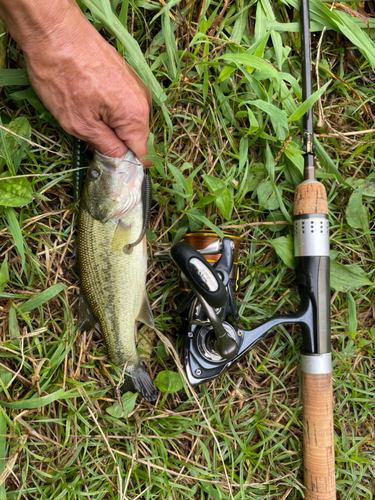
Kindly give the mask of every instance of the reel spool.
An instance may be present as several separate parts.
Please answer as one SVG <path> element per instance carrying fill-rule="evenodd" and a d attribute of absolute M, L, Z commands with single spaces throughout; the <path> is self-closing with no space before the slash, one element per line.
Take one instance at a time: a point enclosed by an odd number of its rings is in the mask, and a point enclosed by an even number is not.
<path fill-rule="evenodd" d="M 189 233 L 187 233 L 183 236 L 182 241 L 188 244 L 198 251 L 204 250 L 211 244 L 219 241 L 220 239 L 214 231 L 205 229 Z M 239 287 L 242 269 L 242 265 L 238 263 L 239 250 L 242 238 L 234 236 L 227 231 L 223 231 L 223 234 L 231 239 L 234 244 L 234 262 L 229 276 L 234 294 L 237 295 L 239 291 Z M 206 261 L 213 265 L 219 260 L 222 254 L 221 251 L 214 254 L 202 254 Z M 181 291 L 187 292 L 191 291 L 190 283 L 185 279 L 182 273 L 180 277 L 179 287 Z"/>

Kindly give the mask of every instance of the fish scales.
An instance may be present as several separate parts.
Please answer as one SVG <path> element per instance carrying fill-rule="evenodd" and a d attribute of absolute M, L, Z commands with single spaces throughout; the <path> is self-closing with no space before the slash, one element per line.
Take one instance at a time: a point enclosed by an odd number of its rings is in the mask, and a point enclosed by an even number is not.
<path fill-rule="evenodd" d="M 142 304 L 143 294 L 147 269 L 147 262 L 142 243 L 136 246 L 131 254 L 127 255 L 118 247 L 113 249 L 112 241 L 118 225 L 111 222 L 104 224 L 94 219 L 86 210 L 82 210 L 79 223 L 80 245 L 79 258 L 81 273 L 81 284 L 87 300 L 94 314 L 97 318 L 101 326 L 111 359 L 117 366 L 124 366 L 126 361 L 135 361 L 138 357 L 134 340 L 130 343 L 129 339 L 134 339 L 134 325 Z M 130 239 L 135 240 L 139 235 L 142 228 L 142 220 L 139 216 L 139 223 L 135 219 L 130 231 Z M 142 207 L 138 207 L 130 213 L 128 218 L 135 214 Z"/>
<path fill-rule="evenodd" d="M 113 212 L 112 204 L 108 204 L 107 191 L 118 190 L 119 179 L 113 183 L 110 177 L 112 173 L 104 170 L 99 174 L 103 177 L 102 184 L 98 184 L 99 178 L 88 177 L 82 197 L 81 209 L 78 220 L 77 248 L 81 279 L 81 289 L 92 313 L 100 325 L 110 358 L 114 364 L 125 371 L 124 390 L 138 390 L 148 400 L 156 400 L 156 392 L 148 373 L 139 357 L 135 342 L 135 325 L 146 298 L 145 287 L 147 268 L 147 252 L 145 239 L 133 248 L 130 254 L 123 253 L 124 245 L 136 241 L 141 233 L 143 224 L 143 205 L 134 194 L 131 209 L 122 214 L 109 217 L 104 216 L 108 211 Z M 130 206 L 131 195 L 119 195 L 122 205 Z M 94 162 L 92 169 L 97 170 L 101 168 L 100 164 Z M 118 205 L 117 198 L 112 195 Z"/>

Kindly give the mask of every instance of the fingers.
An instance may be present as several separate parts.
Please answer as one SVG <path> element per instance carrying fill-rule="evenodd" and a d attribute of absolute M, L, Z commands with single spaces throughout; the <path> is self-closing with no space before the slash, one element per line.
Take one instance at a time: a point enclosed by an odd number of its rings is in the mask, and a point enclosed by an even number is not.
<path fill-rule="evenodd" d="M 143 164 L 146 169 L 152 165 L 151 160 L 142 158 L 148 155 L 147 144 L 147 136 L 133 139 L 128 139 L 125 143 L 117 134 L 114 130 L 109 127 L 103 122 L 98 121 L 93 128 L 92 132 L 96 132 L 84 137 L 78 133 L 74 133 L 80 139 L 84 140 L 96 150 L 103 155 L 115 158 L 120 158 L 124 156 L 128 149 L 132 150 L 136 156 Z"/>
<path fill-rule="evenodd" d="M 152 165 L 151 160 L 141 158 L 148 155 L 147 145 L 148 131 L 148 123 L 145 127 L 147 131 L 146 133 L 132 135 L 124 141 L 120 135 L 121 131 L 126 134 L 127 127 L 120 127 L 114 130 L 107 125 L 102 121 L 96 121 L 89 127 L 87 127 L 85 133 L 77 127 L 74 130 L 68 126 L 62 127 L 70 134 L 86 142 L 94 149 L 106 156 L 116 158 L 120 158 L 124 156 L 128 149 L 132 150 L 136 156 L 143 164 L 146 169 Z"/>
<path fill-rule="evenodd" d="M 107 126 L 104 122 L 99 121 L 95 123 L 95 128 L 90 135 L 91 136 L 82 137 L 82 139 L 89 143 L 95 149 L 100 153 L 106 156 L 115 158 L 119 158 L 123 157 L 129 148 L 125 144 L 116 134 L 113 129 Z"/>

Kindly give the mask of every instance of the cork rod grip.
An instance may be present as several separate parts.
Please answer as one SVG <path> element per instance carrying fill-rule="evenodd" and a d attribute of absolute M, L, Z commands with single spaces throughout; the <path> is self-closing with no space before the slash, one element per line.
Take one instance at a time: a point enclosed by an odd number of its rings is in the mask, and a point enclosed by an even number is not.
<path fill-rule="evenodd" d="M 324 214 L 328 214 L 327 198 L 325 189 L 322 183 L 315 181 L 306 181 L 299 185 L 298 185 L 295 191 L 294 204 L 294 216 L 305 214 L 314 214 L 319 213 Z"/>
<path fill-rule="evenodd" d="M 333 407 L 332 384 L 332 374 L 313 374 L 302 372 L 303 425 L 304 429 L 304 449 L 303 453 L 305 497 L 306 500 L 336 500 L 334 444 L 333 439 Z"/>

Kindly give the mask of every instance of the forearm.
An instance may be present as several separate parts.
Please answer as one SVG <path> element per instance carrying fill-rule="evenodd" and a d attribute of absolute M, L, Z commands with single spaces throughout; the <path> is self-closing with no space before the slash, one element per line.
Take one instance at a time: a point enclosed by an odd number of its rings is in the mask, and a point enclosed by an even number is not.
<path fill-rule="evenodd" d="M 140 159 L 147 154 L 147 139 L 149 132 L 149 111 L 151 103 L 151 95 L 148 89 L 131 67 L 127 65 L 114 48 L 106 42 L 80 10 L 75 0 L 0 0 L 0 16 L 6 23 L 13 38 L 17 40 L 23 52 L 31 84 L 45 106 L 59 122 L 63 129 L 70 134 L 86 141 L 104 155 L 122 157 L 129 147 Z M 144 165 L 151 163 L 147 160 Z"/>
<path fill-rule="evenodd" d="M 0 0 L 0 18 L 5 22 L 10 33 L 23 49 L 27 51 L 32 44 L 33 39 L 41 40 L 48 37 L 53 33 L 61 31 L 60 36 L 63 35 L 62 31 L 62 27 L 71 16 L 74 17 L 80 16 L 84 17 L 76 3 L 75 0 Z"/>

